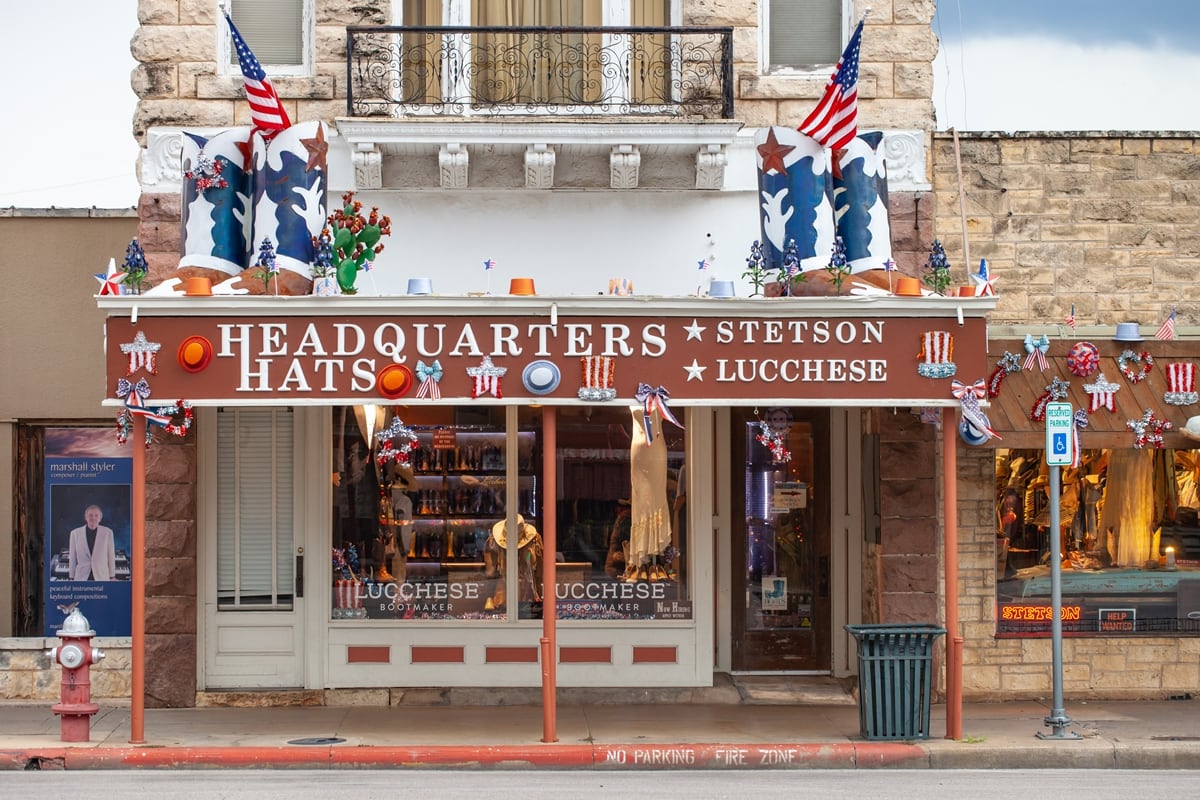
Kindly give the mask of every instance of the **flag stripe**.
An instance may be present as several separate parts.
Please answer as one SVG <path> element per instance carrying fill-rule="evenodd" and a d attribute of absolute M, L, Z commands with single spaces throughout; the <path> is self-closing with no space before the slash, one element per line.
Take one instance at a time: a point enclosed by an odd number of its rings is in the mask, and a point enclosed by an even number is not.
<path fill-rule="evenodd" d="M 228 13 L 223 14 L 229 27 L 241 71 L 243 75 L 245 89 L 251 112 L 251 117 L 254 129 L 269 137 L 291 126 L 289 118 L 274 88 L 261 65 L 253 54 L 237 29 Z"/>
<path fill-rule="evenodd" d="M 837 65 L 817 105 L 799 127 L 800 131 L 825 146 L 835 150 L 843 148 L 857 135 L 857 89 L 861 43 L 864 20 L 860 20 Z"/>

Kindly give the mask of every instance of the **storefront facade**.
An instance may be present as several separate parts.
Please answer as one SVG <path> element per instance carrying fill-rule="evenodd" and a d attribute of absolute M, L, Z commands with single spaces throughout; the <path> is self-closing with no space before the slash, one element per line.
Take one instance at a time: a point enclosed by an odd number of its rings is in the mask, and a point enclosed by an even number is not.
<path fill-rule="evenodd" d="M 920 375 L 912 351 L 930 327 L 953 332 L 958 369 L 978 373 L 983 366 L 985 300 L 657 299 L 652 308 L 628 298 L 124 298 L 106 299 L 109 380 L 114 398 L 141 380 L 149 403 L 191 403 L 196 450 L 196 499 L 199 690 L 209 692 L 276 687 L 316 689 L 539 685 L 546 566 L 555 552 L 558 682 L 564 686 L 706 686 L 717 670 L 848 674 L 842 626 L 862 614 L 844 599 L 862 589 L 864 508 L 858 480 L 832 480 L 831 475 L 874 475 L 878 464 L 862 465 L 863 408 L 956 405 L 949 379 Z M 131 367 L 130 349 L 143 340 L 156 355 L 153 375 Z M 646 407 L 657 396 L 678 425 Z M 173 446 L 157 433 L 151 449 Z"/>

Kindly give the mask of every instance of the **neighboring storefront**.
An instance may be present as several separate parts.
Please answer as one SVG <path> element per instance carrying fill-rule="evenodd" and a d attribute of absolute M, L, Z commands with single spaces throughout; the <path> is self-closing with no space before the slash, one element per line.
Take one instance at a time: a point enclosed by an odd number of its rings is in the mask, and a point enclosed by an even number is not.
<path fill-rule="evenodd" d="M 710 686 L 715 670 L 845 672 L 846 593 L 862 593 L 863 503 L 879 465 L 862 463 L 861 409 L 958 407 L 953 384 L 985 374 L 987 298 L 655 298 L 431 297 L 180 297 L 100 297 L 106 311 L 109 406 L 174 404 L 162 422 L 195 437 L 199 687 L 203 691 L 254 687 L 537 686 L 549 560 L 557 572 L 558 682 L 567 686 Z"/>

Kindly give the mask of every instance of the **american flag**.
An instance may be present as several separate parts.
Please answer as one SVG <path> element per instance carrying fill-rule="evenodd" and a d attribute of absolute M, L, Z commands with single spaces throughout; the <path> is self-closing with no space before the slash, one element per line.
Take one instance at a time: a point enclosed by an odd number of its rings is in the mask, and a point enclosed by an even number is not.
<path fill-rule="evenodd" d="M 225 17 L 229 26 L 243 77 L 247 98 L 249 102 L 254 129 L 261 132 L 268 138 L 291 126 L 288 116 L 274 88 L 262 67 L 251 51 L 235 26 L 229 14 L 225 13 Z"/>
<path fill-rule="evenodd" d="M 494 260 L 489 258 L 483 262 L 485 270 L 486 271 L 494 270 L 496 263 Z"/>
<path fill-rule="evenodd" d="M 711 265 L 706 259 L 702 259 L 698 261 L 698 269 L 701 271 L 705 271 L 709 269 Z"/>
<path fill-rule="evenodd" d="M 1075 304 L 1072 304 L 1069 314 L 1065 317 L 1065 321 L 1068 326 L 1074 331 L 1076 327 Z"/>
<path fill-rule="evenodd" d="M 897 271 L 898 267 L 897 263 L 890 257 L 883 262 L 884 267 L 887 272 Z"/>
<path fill-rule="evenodd" d="M 857 136 L 857 88 L 859 69 L 859 59 L 864 19 L 858 23 L 854 33 L 841 56 L 817 106 L 801 124 L 798 130 L 821 144 L 834 150 L 842 149 Z"/>
<path fill-rule="evenodd" d="M 1161 340 L 1174 340 L 1175 336 L 1175 328 L 1176 310 L 1173 308 L 1168 318 L 1162 324 L 1156 333 L 1155 338 Z"/>

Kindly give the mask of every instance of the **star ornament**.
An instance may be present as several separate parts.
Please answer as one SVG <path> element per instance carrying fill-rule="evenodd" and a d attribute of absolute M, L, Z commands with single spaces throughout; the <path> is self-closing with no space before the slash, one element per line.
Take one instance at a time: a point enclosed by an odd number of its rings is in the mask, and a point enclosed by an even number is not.
<path fill-rule="evenodd" d="M 764 174 L 774 171 L 786 176 L 787 172 L 783 158 L 793 151 L 795 147 L 780 144 L 776 138 L 773 129 L 769 129 L 766 141 L 757 147 L 758 154 L 762 160 L 762 170 Z"/>
<path fill-rule="evenodd" d="M 120 284 L 126 279 L 127 273 L 117 271 L 115 259 L 110 259 L 110 261 L 107 272 L 93 275 L 100 284 L 100 289 L 98 295 L 103 296 L 107 295 L 118 296 L 122 294 L 122 288 Z"/>
<path fill-rule="evenodd" d="M 977 274 L 969 276 L 975 285 L 974 296 L 995 296 L 995 279 L 990 276 L 988 265 L 985 259 L 981 259 L 979 271 Z"/>
<path fill-rule="evenodd" d="M 327 158 L 328 146 L 324 132 L 324 125 L 318 123 L 316 136 L 311 138 L 301 138 L 301 144 L 307 149 L 308 157 L 305 172 L 311 172 L 315 167 L 325 172 Z"/>

